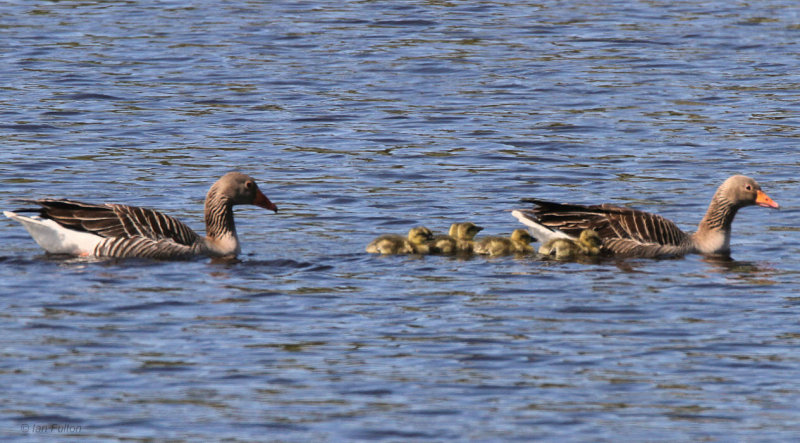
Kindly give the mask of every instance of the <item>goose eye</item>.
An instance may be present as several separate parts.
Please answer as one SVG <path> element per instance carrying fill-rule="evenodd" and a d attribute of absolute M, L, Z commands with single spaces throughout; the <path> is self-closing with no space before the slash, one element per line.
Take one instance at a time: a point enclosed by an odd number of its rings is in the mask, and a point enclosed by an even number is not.
<path fill-rule="evenodd" d="M 254 185 L 255 184 L 251 181 L 247 181 L 245 184 L 245 187 L 248 189 L 253 189 Z M 749 186 L 748 187 L 749 189 Z"/>
<path fill-rule="evenodd" d="M 745 188 L 747 191 L 751 191 L 752 190 L 752 186 L 749 184 L 748 183 L 745 187 Z"/>

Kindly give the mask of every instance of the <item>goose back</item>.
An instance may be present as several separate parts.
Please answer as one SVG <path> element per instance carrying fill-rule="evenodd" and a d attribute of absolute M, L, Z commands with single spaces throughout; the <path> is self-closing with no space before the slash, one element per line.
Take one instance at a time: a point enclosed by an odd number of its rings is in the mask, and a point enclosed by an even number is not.
<path fill-rule="evenodd" d="M 533 209 L 519 211 L 527 217 L 532 217 L 536 222 L 553 230 L 558 230 L 576 239 L 584 229 L 592 229 L 598 233 L 603 240 L 603 249 L 615 255 L 646 257 L 653 257 L 685 254 L 692 251 L 691 237 L 669 220 L 658 215 L 633 209 L 606 204 L 596 205 L 586 205 L 566 204 L 537 199 L 525 199 L 522 201 L 536 205 Z"/>
<path fill-rule="evenodd" d="M 38 200 L 21 200 L 27 203 L 40 205 L 39 209 L 27 210 L 37 212 L 43 218 L 52 220 L 66 228 L 94 234 L 106 238 L 122 238 L 126 239 L 138 237 L 158 242 L 165 240 L 174 242 L 180 245 L 191 246 L 201 238 L 192 229 L 175 218 L 154 210 L 150 209 L 117 204 L 92 204 L 64 199 L 40 199 Z"/>

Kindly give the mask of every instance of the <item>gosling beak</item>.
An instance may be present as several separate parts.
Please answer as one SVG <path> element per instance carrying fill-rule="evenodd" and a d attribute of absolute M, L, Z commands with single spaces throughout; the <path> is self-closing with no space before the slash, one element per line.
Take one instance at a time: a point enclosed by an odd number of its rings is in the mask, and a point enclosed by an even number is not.
<path fill-rule="evenodd" d="M 757 190 L 757 196 L 755 202 L 758 206 L 777 209 L 779 208 L 779 204 L 772 200 L 767 194 L 760 190 Z"/>
<path fill-rule="evenodd" d="M 252 204 L 266 209 L 273 210 L 276 214 L 278 211 L 278 207 L 273 203 L 259 190 L 256 191 L 256 196 Z"/>

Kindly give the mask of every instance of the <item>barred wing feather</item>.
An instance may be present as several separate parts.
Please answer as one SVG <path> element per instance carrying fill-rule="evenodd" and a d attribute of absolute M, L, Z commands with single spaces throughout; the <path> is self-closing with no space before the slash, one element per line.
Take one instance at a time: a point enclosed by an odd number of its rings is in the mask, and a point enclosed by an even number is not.
<path fill-rule="evenodd" d="M 522 200 L 537 205 L 531 211 L 542 225 L 562 231 L 571 236 L 577 237 L 583 229 L 595 229 L 603 240 L 605 248 L 618 255 L 657 256 L 679 253 L 690 243 L 690 237 L 671 221 L 658 215 L 633 209 L 606 204 L 596 205 L 585 205 L 564 204 L 535 199 Z"/>
<path fill-rule="evenodd" d="M 63 226 L 75 230 L 89 232 L 107 238 L 124 238 L 143 237 L 155 241 L 170 240 L 182 245 L 192 245 L 200 238 L 191 228 L 174 218 L 157 211 L 149 209 L 116 204 L 91 204 L 62 199 L 23 200 L 23 201 L 40 205 L 39 214 L 44 218 L 51 219 Z"/>

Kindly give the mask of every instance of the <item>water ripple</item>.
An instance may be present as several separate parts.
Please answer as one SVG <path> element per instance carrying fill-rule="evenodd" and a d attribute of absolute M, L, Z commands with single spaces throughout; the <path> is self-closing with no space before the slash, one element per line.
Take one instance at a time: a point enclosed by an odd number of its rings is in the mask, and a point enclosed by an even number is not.
<path fill-rule="evenodd" d="M 193 440 L 408 440 L 790 440 L 798 434 L 797 319 L 796 171 L 798 46 L 791 4 L 781 0 L 757 3 L 636 3 L 598 7 L 590 3 L 282 2 L 159 4 L 152 2 L 0 3 L 4 34 L 0 174 L 4 210 L 14 209 L 13 198 L 64 197 L 159 207 L 202 231 L 202 201 L 212 181 L 230 170 L 244 170 L 282 209 L 278 215 L 237 207 L 237 229 L 243 251 L 237 261 L 88 260 L 44 255 L 18 224 L 1 221 L 0 296 L 4 355 L 0 367 L 6 413 L 3 436 L 28 437 L 55 424 L 84 439 Z M 687 230 L 695 229 L 717 184 L 733 173 L 752 174 L 783 208 L 779 213 L 744 207 L 737 216 L 731 241 L 735 260 L 600 260 L 581 263 L 510 257 L 376 257 L 363 252 L 372 237 L 422 224 L 443 233 L 453 221 L 471 220 L 485 227 L 481 235 L 507 235 L 519 225 L 508 212 L 527 196 L 582 203 L 613 202 L 663 214 Z"/>

